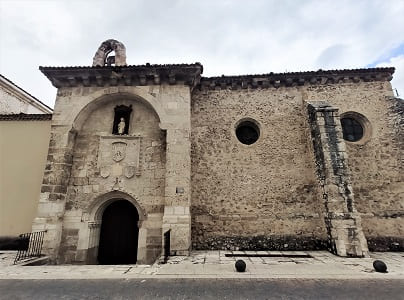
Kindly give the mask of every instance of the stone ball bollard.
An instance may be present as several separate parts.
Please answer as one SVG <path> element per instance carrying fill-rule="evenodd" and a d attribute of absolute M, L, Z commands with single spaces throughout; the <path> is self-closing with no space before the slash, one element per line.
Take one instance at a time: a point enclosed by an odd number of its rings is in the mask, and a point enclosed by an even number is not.
<path fill-rule="evenodd" d="M 375 260 L 373 263 L 373 266 L 376 271 L 376 272 L 387 273 L 387 266 L 383 261 L 379 260 Z"/>
<path fill-rule="evenodd" d="M 242 260 L 237 260 L 235 264 L 235 269 L 236 267 L 237 272 L 245 272 L 246 268 L 246 263 Z"/>

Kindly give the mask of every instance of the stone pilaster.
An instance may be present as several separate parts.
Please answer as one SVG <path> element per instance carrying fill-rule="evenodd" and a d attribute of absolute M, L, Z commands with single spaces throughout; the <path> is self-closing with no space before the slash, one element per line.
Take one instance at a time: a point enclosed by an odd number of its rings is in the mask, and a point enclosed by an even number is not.
<path fill-rule="evenodd" d="M 190 204 L 191 187 L 190 185 L 191 169 L 190 146 L 190 131 L 187 129 L 167 129 L 166 171 L 165 200 L 165 206 L 163 220 L 163 233 L 171 229 L 171 238 L 170 242 L 171 255 L 188 255 L 191 244 L 191 227 Z"/>
<path fill-rule="evenodd" d="M 342 137 L 338 108 L 333 107 L 325 102 L 319 102 L 308 104 L 309 123 L 311 128 L 311 135 L 316 163 L 317 175 L 324 206 L 325 206 L 325 218 L 331 251 L 340 256 L 348 256 L 359 257 L 368 256 L 368 251 L 367 242 L 362 230 L 361 219 L 354 206 L 354 196 L 347 166 L 347 155 L 345 151 L 345 143 Z"/>
<path fill-rule="evenodd" d="M 67 190 L 72 164 L 72 152 L 76 133 L 65 126 L 58 126 L 53 124 L 51 130 L 51 136 L 48 153 L 47 162 L 45 169 L 38 206 L 38 211 L 37 216 L 34 220 L 32 227 L 32 231 L 46 230 L 43 247 L 43 252 L 50 257 L 51 262 L 56 262 L 61 240 L 63 220 L 64 216 Z"/>

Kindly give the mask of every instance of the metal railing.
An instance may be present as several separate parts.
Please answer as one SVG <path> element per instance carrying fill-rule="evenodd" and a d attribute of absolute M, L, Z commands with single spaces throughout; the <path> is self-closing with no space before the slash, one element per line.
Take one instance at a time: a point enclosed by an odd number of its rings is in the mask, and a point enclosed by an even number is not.
<path fill-rule="evenodd" d="M 41 231 L 29 233 L 20 234 L 18 242 L 19 246 L 18 247 L 18 251 L 14 261 L 14 265 L 15 264 L 25 259 L 36 257 L 40 257 L 41 255 L 44 235 L 46 231 Z"/>
<path fill-rule="evenodd" d="M 170 255 L 170 234 L 171 230 L 169 230 L 164 233 L 164 262 L 162 263 L 167 263 L 169 255 Z"/>

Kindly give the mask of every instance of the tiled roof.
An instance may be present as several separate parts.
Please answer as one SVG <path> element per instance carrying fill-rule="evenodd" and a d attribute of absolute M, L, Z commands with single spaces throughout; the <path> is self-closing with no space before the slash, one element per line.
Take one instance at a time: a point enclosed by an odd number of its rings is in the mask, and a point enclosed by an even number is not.
<path fill-rule="evenodd" d="M 0 121 L 44 121 L 51 120 L 52 118 L 52 114 L 28 114 L 21 113 L 17 114 L 0 114 Z"/>
<path fill-rule="evenodd" d="M 241 88 L 264 88 L 273 87 L 277 88 L 281 86 L 301 86 L 307 84 L 313 85 L 318 84 L 343 83 L 351 82 L 356 83 L 363 81 L 367 82 L 374 81 L 390 81 L 395 70 L 394 68 L 390 67 L 388 68 L 347 69 L 339 70 L 324 70 L 300 72 L 278 73 L 273 73 L 253 75 L 222 76 L 214 77 L 202 77 L 200 81 L 200 87 L 203 89 L 217 89 L 230 88 L 234 89 Z"/>
<path fill-rule="evenodd" d="M 220 88 L 255 88 L 259 87 L 263 88 L 272 87 L 321 84 L 348 82 L 356 83 L 362 81 L 390 81 L 395 70 L 393 67 L 381 68 L 373 68 L 330 70 L 309 71 L 282 73 L 269 73 L 265 74 L 207 77 L 202 77 L 203 67 L 200 63 L 188 64 L 168 64 L 158 65 L 148 63 L 144 65 L 112 66 L 102 66 L 48 67 L 40 67 L 40 69 L 51 81 L 55 87 L 92 86 L 103 86 L 107 84 L 111 86 L 124 85 L 138 85 L 159 84 L 166 81 L 170 84 L 176 84 L 176 82 L 183 82 L 194 87 L 213 89 Z"/>
<path fill-rule="evenodd" d="M 199 84 L 200 75 L 203 71 L 203 66 L 199 63 L 193 64 L 178 64 L 156 65 L 149 64 L 133 66 L 102 66 L 54 67 L 38 67 L 41 71 L 52 83 L 57 88 L 63 87 L 86 86 L 103 86 L 107 84 L 110 86 L 125 85 L 147 85 L 148 83 L 157 84 L 164 82 L 171 84 L 175 84 L 179 82 L 192 86 Z"/>
<path fill-rule="evenodd" d="M 103 69 L 108 69 L 113 70 L 118 69 L 149 68 L 172 68 L 193 67 L 198 66 L 202 67 L 202 64 L 198 62 L 191 64 L 153 64 L 147 63 L 143 65 L 137 65 L 115 66 L 58 66 L 54 67 L 48 66 L 40 66 L 39 69 L 42 70 L 60 70 L 81 69 L 89 70 L 93 69 L 95 70 L 98 69 L 102 70 Z"/>
<path fill-rule="evenodd" d="M 261 76 L 292 76 L 297 75 L 301 76 L 308 75 L 331 75 L 352 74 L 373 73 L 386 72 L 392 74 L 394 73 L 395 69 L 394 67 L 383 67 L 379 68 L 371 68 L 349 69 L 344 69 L 324 70 L 320 69 L 316 71 L 302 71 L 296 72 L 274 73 L 272 72 L 264 74 L 256 74 L 238 75 L 230 76 L 226 75 L 210 77 L 203 77 L 203 79 L 230 78 L 258 77 Z"/>

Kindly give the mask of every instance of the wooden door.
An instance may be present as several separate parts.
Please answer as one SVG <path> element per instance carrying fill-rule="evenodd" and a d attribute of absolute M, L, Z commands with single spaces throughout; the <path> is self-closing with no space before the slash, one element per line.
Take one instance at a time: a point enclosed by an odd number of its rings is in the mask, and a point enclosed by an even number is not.
<path fill-rule="evenodd" d="M 103 213 L 100 236 L 98 259 L 99 264 L 135 264 L 137 260 L 138 236 L 138 221 L 139 219 L 137 210 L 128 200 L 117 200 L 108 206 Z"/>

